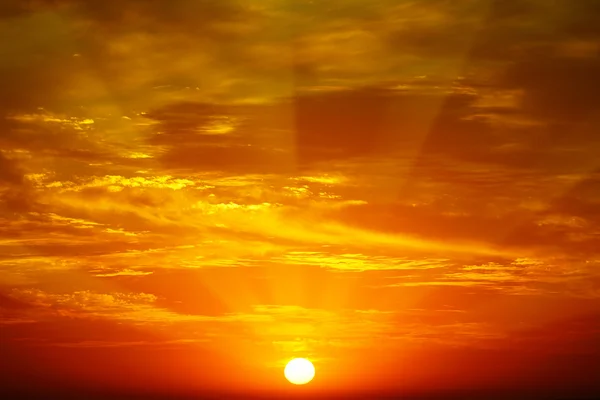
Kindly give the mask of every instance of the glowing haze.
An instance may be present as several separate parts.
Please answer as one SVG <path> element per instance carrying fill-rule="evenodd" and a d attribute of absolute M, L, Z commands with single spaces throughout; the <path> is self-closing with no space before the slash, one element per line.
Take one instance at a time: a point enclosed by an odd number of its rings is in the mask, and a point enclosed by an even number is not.
<path fill-rule="evenodd" d="M 227 390 L 241 393 L 295 391 L 282 375 L 287 360 L 303 356 L 313 361 L 319 377 L 305 387 L 315 393 L 342 393 L 373 390 L 413 392 L 471 388 L 583 388 L 594 384 L 588 372 L 599 368 L 600 318 L 600 77 L 600 9 L 598 1 L 491 0 L 184 1 L 4 0 L 0 12 L 0 387 L 46 386 L 185 393 Z"/>

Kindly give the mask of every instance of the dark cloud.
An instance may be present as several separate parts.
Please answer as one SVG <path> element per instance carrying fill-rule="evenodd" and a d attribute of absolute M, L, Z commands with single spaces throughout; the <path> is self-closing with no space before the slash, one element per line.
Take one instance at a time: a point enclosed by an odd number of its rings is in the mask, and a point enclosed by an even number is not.
<path fill-rule="evenodd" d="M 552 27 L 546 25 L 552 17 L 547 5 L 542 2 L 526 0 L 503 1 L 499 0 L 488 1 L 488 8 L 484 14 L 476 31 L 473 35 L 470 47 L 467 52 L 467 63 L 477 64 L 483 62 L 494 62 L 499 63 L 513 61 L 531 52 L 549 45 L 553 39 Z M 536 25 L 532 30 L 532 23 Z M 502 67 L 502 63 L 495 68 Z"/>
<path fill-rule="evenodd" d="M 600 101 L 597 75 L 600 71 L 600 48 L 597 43 L 600 38 L 598 4 L 595 0 L 578 2 L 560 1 L 551 3 L 531 0 L 493 1 L 487 18 L 466 61 L 467 68 L 485 65 L 481 61 L 494 60 L 495 64 L 487 67 L 494 70 L 496 78 L 493 82 L 499 90 L 505 89 L 520 90 L 523 94 L 519 105 L 520 111 L 544 123 L 563 123 L 558 129 L 564 132 L 568 125 L 580 124 L 595 118 Z M 586 132 L 587 139 L 591 139 L 591 134 Z M 550 140 L 558 139 L 550 134 Z M 598 128 L 595 120 L 593 129 Z M 563 134 L 572 139 L 572 135 Z"/>
<path fill-rule="evenodd" d="M 491 210 L 486 211 L 474 204 L 470 207 L 466 205 L 454 208 L 454 212 L 448 210 L 444 211 L 445 202 L 455 202 L 450 198 L 442 198 L 433 204 L 416 207 L 408 205 L 373 204 L 351 206 L 333 212 L 328 215 L 349 225 L 382 232 L 409 234 L 442 240 L 449 237 L 461 242 L 474 242 L 482 241 L 498 248 L 512 248 L 533 253 L 550 252 L 557 254 L 565 251 L 575 254 L 591 255 L 597 253 L 599 238 L 587 227 L 579 228 L 567 225 L 545 225 L 538 222 L 549 216 L 557 215 L 550 211 L 538 213 L 514 210 L 500 215 L 493 215 Z M 488 205 L 494 201 L 493 197 L 483 200 L 480 194 L 475 202 L 482 204 L 488 200 Z M 568 214 L 560 214 L 566 221 L 573 216 Z M 581 235 L 574 239 L 574 235 Z"/>
<path fill-rule="evenodd" d="M 18 150 L 30 152 L 38 156 L 51 156 L 73 159 L 102 161 L 115 157 L 99 147 L 97 143 L 82 135 L 81 131 L 94 132 L 93 128 L 87 126 L 83 128 L 79 126 L 75 117 L 71 117 L 61 120 L 48 122 L 43 119 L 51 119 L 52 115 L 42 112 L 31 115 L 37 119 L 31 121 L 14 119 L 19 117 L 14 114 L 7 115 L 6 119 L 0 121 L 0 145 L 8 150 Z"/>
<path fill-rule="evenodd" d="M 38 11 L 52 9 L 62 3 L 62 0 L 25 0 L 21 1 L 15 0 L 6 0 L 0 6 L 0 17 L 5 18 L 9 18 L 22 17 Z"/>
<path fill-rule="evenodd" d="M 591 226 L 596 226 L 600 225 L 600 177 L 599 170 L 587 172 L 582 176 L 568 188 L 561 192 L 557 192 L 551 202 L 552 210 L 561 215 L 565 215 L 574 218 L 582 218 L 588 221 Z M 596 233 L 596 241 L 600 240 Z"/>
<path fill-rule="evenodd" d="M 239 14 L 244 10 L 243 4 L 232 1 L 218 1 L 204 0 L 196 1 L 178 0 L 165 2 L 161 0 L 134 0 L 123 3 L 117 0 L 110 0 L 102 2 L 92 2 L 85 0 L 10 0 L 3 2 L 0 11 L 0 15 L 6 18 L 23 17 L 31 14 L 49 12 L 56 12 L 71 13 L 78 17 L 97 22 L 102 27 L 108 29 L 118 29 L 137 30 L 141 28 L 155 29 L 158 24 L 161 28 L 168 27 L 179 30 L 191 27 L 201 28 L 206 25 L 201 21 L 224 21 L 239 18 Z"/>
<path fill-rule="evenodd" d="M 188 164 L 197 167 L 233 169 L 254 172 L 258 170 L 275 172 L 286 165 L 285 158 L 295 157 L 302 164 L 318 161 L 370 156 L 380 153 L 389 139 L 386 129 L 390 120 L 398 119 L 399 115 L 389 116 L 396 99 L 391 90 L 368 89 L 311 95 L 298 95 L 282 104 L 248 107 L 227 107 L 212 105 L 185 103 L 174 105 L 149 113 L 147 117 L 160 122 L 155 133 L 150 138 L 151 143 L 170 145 L 171 149 L 164 155 L 163 161 L 172 166 Z M 211 136 L 207 131 L 213 123 L 227 122 L 227 118 L 239 119 L 239 124 L 234 120 L 229 133 Z M 287 107 L 288 118 L 269 118 L 269 114 L 284 114 Z M 396 106 L 395 110 L 403 115 L 408 113 Z M 282 135 L 293 139 L 290 144 Z"/>
<path fill-rule="evenodd" d="M 600 354 L 600 316 L 597 312 L 591 313 L 590 312 L 551 321 L 545 324 L 526 330 L 514 331 L 513 336 L 516 341 L 522 343 L 526 343 L 531 350 L 541 350 L 545 352 L 549 349 L 553 349 L 553 355 L 571 356 L 575 354 L 592 354 L 596 355 Z"/>
<path fill-rule="evenodd" d="M 567 0 L 563 0 L 557 3 L 560 7 L 561 16 L 563 17 L 563 21 L 560 27 L 560 32 L 575 38 L 586 39 L 598 39 L 600 36 L 600 30 L 599 26 L 600 18 L 600 4 L 595 0 L 584 0 L 574 3 Z"/>
<path fill-rule="evenodd" d="M 294 98 L 279 105 L 240 107 L 187 103 L 173 104 L 146 115 L 159 123 L 150 138 L 150 143 L 170 146 L 163 159 L 168 164 L 184 167 L 188 161 L 197 168 L 207 165 L 225 167 L 229 164 L 250 167 L 257 162 L 263 165 L 258 169 L 265 171 L 282 158 L 293 156 L 301 166 L 322 161 L 408 154 L 418 148 L 423 160 L 436 156 L 480 163 L 491 163 L 518 168 L 530 168 L 550 171 L 570 164 L 579 165 L 586 162 L 587 157 L 582 158 L 580 152 L 588 152 L 600 144 L 591 134 L 594 122 L 582 126 L 575 132 L 578 142 L 572 142 L 573 136 L 565 133 L 575 131 L 571 125 L 495 124 L 484 115 L 494 114 L 500 119 L 529 114 L 529 118 L 537 117 L 526 107 L 522 110 L 506 107 L 478 107 L 479 95 L 473 94 L 425 92 L 435 84 L 435 81 L 409 92 L 375 87 L 311 94 L 299 93 Z M 525 96 L 542 99 L 553 98 L 557 93 L 536 93 L 532 83 L 523 83 L 531 87 Z M 265 114 L 282 113 L 287 108 L 288 122 L 265 118 Z M 210 129 L 219 124 L 225 124 L 228 130 L 225 134 L 210 134 Z M 583 96 L 573 92 L 573 96 L 583 104 Z M 291 147 L 285 136 L 295 138 Z M 567 150 L 563 148 L 570 143 L 577 146 Z M 482 87 L 483 91 L 493 91 L 494 87 Z M 537 105 L 538 109 L 549 110 L 544 105 Z M 282 146 L 291 156 L 281 153 Z M 584 107 L 579 107 L 577 112 L 583 112 Z"/>
<path fill-rule="evenodd" d="M 1 29 L 0 52 L 0 80 L 3 90 L 0 100 L 0 114 L 11 112 L 30 112 L 42 106 L 52 111 L 76 111 L 82 106 L 107 102 L 129 109 L 141 101 L 139 87 L 130 87 L 132 74 L 148 73 L 148 67 L 143 59 L 163 59 L 165 51 L 173 57 L 189 56 L 189 51 L 215 51 L 215 47 L 205 43 L 247 33 L 243 28 L 253 21 L 249 8 L 231 1 L 131 1 L 123 3 L 118 1 L 99 2 L 60 0 L 56 1 L 41 1 L 7 2 L 4 6 L 6 19 Z M 183 77 L 188 71 L 177 71 L 178 77 L 165 77 L 160 74 L 169 67 L 162 64 L 160 71 L 156 70 L 146 86 L 142 81 L 143 90 L 149 90 L 166 78 L 172 86 L 176 78 L 198 86 L 197 79 Z"/>
<path fill-rule="evenodd" d="M 77 66 L 76 60 L 71 56 L 76 52 L 72 36 L 72 27 L 69 21 L 62 18 L 59 14 L 45 13 L 27 15 L 22 19 L 6 21 L 1 27 L 2 33 L 0 41 L 0 83 L 3 89 L 0 99 L 0 113 L 31 111 L 44 106 L 61 107 L 60 103 L 69 98 L 64 89 L 69 86 L 69 81 Z"/>
<path fill-rule="evenodd" d="M 245 114 L 239 107 L 227 106 L 215 104 L 184 102 L 166 105 L 168 106 L 151 111 L 144 116 L 160 124 L 149 141 L 154 144 L 169 144 L 175 142 L 179 144 L 190 143 L 200 144 L 205 143 L 225 142 L 231 137 L 226 135 L 211 134 L 209 129 L 211 124 L 218 124 L 225 123 L 232 117 Z"/>
<path fill-rule="evenodd" d="M 387 118 L 386 114 L 390 108 L 392 99 L 391 92 L 367 89 L 363 90 L 329 94 L 297 96 L 294 102 L 295 127 L 294 126 L 298 156 L 301 161 L 313 161 L 374 155 L 379 146 L 386 127 Z"/>
<path fill-rule="evenodd" d="M 32 200 L 29 186 L 24 178 L 24 173 L 14 160 L 7 157 L 0 151 L 0 216 L 6 212 L 12 213 L 26 210 L 30 208 L 32 204 Z"/>
<path fill-rule="evenodd" d="M 589 117 L 596 112 L 600 105 L 600 82 L 596 79 L 600 70 L 600 56 L 580 59 L 574 58 L 563 58 L 548 56 L 540 56 L 517 63 L 507 70 L 504 78 L 505 86 L 514 89 L 518 88 L 524 90 L 523 109 L 535 116 L 547 121 L 560 120 L 575 123 Z"/>
<path fill-rule="evenodd" d="M 138 0 L 123 2 L 116 0 L 112 0 L 101 2 L 93 2 L 77 0 L 64 0 L 64 4 L 73 7 L 73 11 L 79 14 L 99 23 L 102 29 L 119 31 L 126 30 L 139 32 L 140 29 L 155 30 L 166 30 L 190 33 L 206 32 L 211 23 L 220 22 L 242 21 L 250 15 L 250 9 L 241 2 L 233 1 L 218 1 L 204 0 L 198 1 L 178 0 L 165 2 L 161 0 Z"/>
<path fill-rule="evenodd" d="M 428 60 L 434 60 L 462 58 L 472 45 L 478 34 L 483 20 L 489 12 L 489 1 L 476 2 L 468 1 L 457 3 L 436 0 L 425 3 L 421 2 L 409 2 L 399 7 L 399 17 L 403 23 L 396 25 L 394 30 L 387 38 L 388 45 L 395 50 L 413 54 Z M 448 18 L 449 15 L 459 16 L 455 18 Z"/>
<path fill-rule="evenodd" d="M 0 292 L 0 310 L 14 311 L 30 309 L 32 307 L 27 303 L 23 302 L 8 295 Z M 6 289 L 0 287 L 0 290 Z"/>
<path fill-rule="evenodd" d="M 0 153 L 0 183 L 11 185 L 22 185 L 24 181 L 23 172 L 18 168 L 17 163 Z"/>
<path fill-rule="evenodd" d="M 257 173 L 268 173 L 279 172 L 286 169 L 286 160 L 290 157 L 284 153 L 277 153 L 268 148 L 254 148 L 248 145 L 218 146 L 193 146 L 174 148 L 161 158 L 161 160 L 167 168 L 177 168 L 190 169 L 200 171 L 222 171 L 246 174 Z"/>
<path fill-rule="evenodd" d="M 159 159 L 167 168 L 179 168 L 203 171 L 234 171 L 238 173 L 264 173 L 275 172 L 285 168 L 286 151 L 277 147 L 277 140 L 269 130 L 277 127 L 272 125 L 265 126 L 259 123 L 264 120 L 264 114 L 276 111 L 276 106 L 254 106 L 248 107 L 186 102 L 172 104 L 149 112 L 146 117 L 158 123 L 153 129 L 148 138 L 150 144 L 166 147 Z M 265 140 L 265 136 L 275 141 Z"/>
<path fill-rule="evenodd" d="M 70 40 L 70 25 L 54 13 L 29 13 L 28 9 L 37 7 L 38 2 L 24 2 L 19 6 L 10 8 L 10 2 L 4 5 L 4 11 L 8 10 L 14 18 L 6 19 L 0 28 L 2 32 L 0 43 L 0 84 L 3 88 L 0 98 L 0 146 L 7 151 L 17 150 L 54 149 L 56 141 L 61 148 L 60 143 L 66 144 L 72 137 L 64 136 L 63 132 L 44 129 L 41 125 L 16 121 L 13 117 L 19 115 L 39 112 L 40 107 L 47 106 L 57 109 L 64 109 L 63 101 L 68 98 L 65 88 L 73 71 L 72 55 L 73 51 Z M 11 185 L 2 191 L 3 206 L 13 211 L 25 211 L 32 205 L 32 193 L 29 186 L 23 177 L 24 171 L 20 168 L 16 159 L 7 160 L 6 155 L 0 155 L 0 174 L 6 183 L 8 179 Z"/>

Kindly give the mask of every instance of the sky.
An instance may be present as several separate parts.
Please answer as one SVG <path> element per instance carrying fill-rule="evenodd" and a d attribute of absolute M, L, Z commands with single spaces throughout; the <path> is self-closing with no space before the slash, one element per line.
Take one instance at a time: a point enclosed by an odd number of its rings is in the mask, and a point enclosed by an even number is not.
<path fill-rule="evenodd" d="M 216 393 L 347 396 L 360 393 L 430 393 L 452 390 L 598 391 L 592 371 L 600 369 L 600 63 L 600 2 L 593 0 L 243 0 L 104 0 L 3 0 L 0 11 L 0 386 L 17 390 L 44 388 L 180 395 Z M 315 380 L 301 388 L 284 381 L 283 367 L 293 357 L 306 357 L 316 365 Z"/>

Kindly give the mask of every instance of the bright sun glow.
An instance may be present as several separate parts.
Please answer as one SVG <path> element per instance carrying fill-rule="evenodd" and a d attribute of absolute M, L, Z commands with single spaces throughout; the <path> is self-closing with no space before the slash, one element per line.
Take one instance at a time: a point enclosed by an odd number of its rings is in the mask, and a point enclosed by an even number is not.
<path fill-rule="evenodd" d="M 298 385 L 302 385 L 307 383 L 311 381 L 315 374 L 315 369 L 313 365 L 309 360 L 302 358 L 297 358 L 288 362 L 285 368 L 284 373 L 287 380 L 292 383 Z"/>

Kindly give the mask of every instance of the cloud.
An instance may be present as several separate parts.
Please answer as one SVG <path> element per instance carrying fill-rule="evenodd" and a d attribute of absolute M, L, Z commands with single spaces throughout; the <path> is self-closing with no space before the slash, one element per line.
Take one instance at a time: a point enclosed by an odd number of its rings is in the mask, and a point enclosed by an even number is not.
<path fill-rule="evenodd" d="M 125 348 L 142 346 L 143 347 L 150 347 L 154 348 L 166 346 L 181 345 L 189 345 L 205 343 L 209 341 L 208 339 L 176 339 L 174 340 L 138 341 L 133 342 L 113 341 L 96 341 L 88 340 L 76 342 L 56 343 L 51 343 L 48 345 L 67 348 L 88 348 L 92 349 L 101 348 Z"/>
<path fill-rule="evenodd" d="M 404 51 L 429 60 L 434 59 L 459 59 L 464 57 L 475 41 L 479 33 L 480 27 L 489 12 L 491 1 L 477 2 L 469 1 L 459 4 L 454 4 L 441 1 L 433 1 L 426 5 L 416 2 L 407 2 L 397 5 L 392 11 L 394 20 L 397 24 L 388 37 L 391 49 Z"/>
<path fill-rule="evenodd" d="M 600 324 L 600 315 L 596 312 L 587 312 L 579 315 L 549 322 L 545 324 L 518 331 L 511 334 L 513 340 L 520 344 L 526 344 L 530 349 L 534 349 L 538 351 L 545 348 L 554 348 L 556 353 L 563 354 L 567 354 L 575 352 L 593 352 L 597 347 L 591 344 L 598 340 Z M 561 345 L 555 347 L 558 342 Z"/>
<path fill-rule="evenodd" d="M 106 273 L 99 273 L 94 276 L 101 277 L 107 277 L 128 276 L 144 276 L 149 275 L 153 273 L 152 271 L 139 271 L 128 269 L 125 269 L 114 272 Z"/>
<path fill-rule="evenodd" d="M 35 290 L 12 290 L 10 298 L 25 302 L 29 311 L 7 321 L 12 324 L 53 322 L 60 325 L 65 318 L 94 321 L 99 318 L 111 321 L 121 321 L 149 328 L 167 323 L 178 325 L 179 334 L 148 341 L 82 340 L 56 341 L 52 340 L 43 342 L 37 338 L 30 338 L 39 344 L 72 347 L 110 347 L 186 345 L 244 337 L 250 333 L 250 339 L 259 343 L 266 340 L 287 351 L 299 345 L 298 338 L 313 351 L 330 347 L 364 348 L 369 346 L 375 336 L 392 348 L 398 345 L 398 341 L 410 343 L 420 343 L 432 340 L 445 345 L 472 345 L 474 339 L 483 340 L 502 337 L 501 333 L 494 333 L 484 323 L 466 323 L 432 324 L 418 321 L 423 316 L 432 312 L 412 310 L 413 318 L 407 318 L 399 329 L 398 324 L 404 317 L 397 312 L 374 310 L 345 310 L 333 311 L 284 305 L 255 305 L 247 312 L 234 312 L 218 315 L 181 314 L 156 306 L 156 296 L 143 293 L 122 293 L 114 292 L 110 294 L 84 291 L 65 294 L 51 293 Z M 205 333 L 199 337 L 195 331 L 202 329 Z M 416 317 L 415 322 L 407 322 Z"/>
<path fill-rule="evenodd" d="M 295 252 L 289 252 L 282 257 L 276 257 L 274 261 L 279 261 L 286 264 L 315 265 L 323 268 L 344 271 L 392 270 L 405 270 L 439 268 L 447 266 L 450 260 L 446 259 L 412 259 L 360 254 L 342 254 L 319 252 L 307 252 L 297 251 Z"/>
<path fill-rule="evenodd" d="M 12 289 L 11 297 L 35 307 L 31 311 L 38 319 L 59 318 L 66 317 L 84 319 L 102 319 L 124 321 L 141 324 L 196 322 L 210 321 L 223 322 L 252 319 L 243 315 L 228 315 L 217 317 L 201 315 L 181 314 L 156 306 L 157 298 L 154 294 L 140 293 L 121 293 L 117 292 L 105 293 L 86 290 L 69 293 L 51 293 L 36 289 Z"/>
<path fill-rule="evenodd" d="M 502 263 L 491 262 L 481 265 L 465 265 L 442 269 L 426 275 L 411 275 L 387 286 L 394 287 L 454 286 L 468 288 L 478 287 L 482 289 L 507 295 L 544 296 L 554 296 L 584 298 L 597 298 L 597 291 L 594 285 L 589 285 L 584 282 L 595 281 L 598 277 L 594 263 L 567 260 L 563 259 L 531 259 L 522 258 Z"/>
<path fill-rule="evenodd" d="M 38 112 L 31 114 L 16 114 L 8 115 L 2 124 L 4 129 L 0 141 L 8 151 L 15 151 L 33 154 L 37 157 L 64 157 L 76 160 L 99 161 L 105 161 L 111 158 L 107 151 L 108 149 L 88 139 L 89 133 L 94 131 L 93 120 L 57 115 L 47 112 Z"/>
<path fill-rule="evenodd" d="M 378 153 L 379 148 L 383 145 L 387 119 L 386 111 L 390 110 L 392 105 L 392 93 L 387 91 L 366 89 L 362 90 L 299 96 L 294 101 L 295 117 L 296 149 L 300 162 L 309 162 L 342 158 L 372 156 Z"/>
<path fill-rule="evenodd" d="M 505 81 L 505 86 L 524 90 L 523 106 L 525 110 L 538 117 L 559 122 L 570 122 L 582 118 L 589 118 L 593 113 L 600 100 L 597 94 L 597 84 L 594 78 L 596 73 L 600 67 L 597 57 L 583 58 L 584 59 L 552 56 L 537 56 L 516 64 L 506 72 Z"/>
<path fill-rule="evenodd" d="M 87 182 L 77 183 L 69 181 L 64 182 L 58 181 L 49 182 L 45 186 L 50 188 L 54 187 L 58 188 L 62 191 L 80 191 L 89 188 L 102 188 L 112 193 L 121 191 L 126 188 L 149 188 L 164 189 L 179 190 L 189 186 L 193 186 L 197 183 L 188 179 L 177 178 L 170 176 L 136 176 L 128 178 L 123 176 L 106 175 L 102 177 L 91 176 L 86 178 Z"/>
<path fill-rule="evenodd" d="M 24 183 L 24 177 L 22 171 L 20 171 L 13 161 L 7 158 L 2 154 L 0 152 L 0 171 L 1 173 L 0 178 L 2 183 L 8 185 L 20 185 Z"/>
<path fill-rule="evenodd" d="M 18 212 L 26 210 L 31 206 L 31 195 L 28 184 L 25 180 L 24 173 L 14 160 L 5 156 L 4 152 L 0 151 L 0 216 L 6 212 Z"/>

